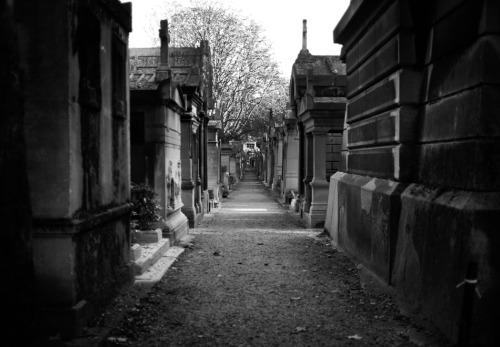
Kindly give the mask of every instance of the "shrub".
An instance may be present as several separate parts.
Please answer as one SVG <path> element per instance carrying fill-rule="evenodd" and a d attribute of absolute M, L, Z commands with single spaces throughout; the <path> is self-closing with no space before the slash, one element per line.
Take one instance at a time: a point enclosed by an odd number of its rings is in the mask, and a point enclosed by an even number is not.
<path fill-rule="evenodd" d="M 131 188 L 131 198 L 133 205 L 132 216 L 132 220 L 135 220 L 138 228 L 142 230 L 147 229 L 151 229 L 151 224 L 161 220 L 161 216 L 157 213 L 161 208 L 156 198 L 155 200 L 156 195 L 157 195 L 151 187 L 145 183 L 137 184 L 132 183 Z"/>

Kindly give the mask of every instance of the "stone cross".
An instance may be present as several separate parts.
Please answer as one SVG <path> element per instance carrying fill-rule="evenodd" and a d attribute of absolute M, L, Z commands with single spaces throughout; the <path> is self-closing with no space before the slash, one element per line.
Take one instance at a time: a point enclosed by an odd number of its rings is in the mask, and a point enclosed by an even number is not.
<path fill-rule="evenodd" d="M 161 20 L 160 23 L 159 36 L 161 41 L 160 56 L 160 64 L 156 72 L 155 81 L 159 82 L 166 79 L 172 77 L 170 76 L 169 57 L 169 46 L 170 38 L 168 30 L 168 20 Z"/>
<path fill-rule="evenodd" d="M 168 66 L 169 64 L 168 48 L 170 41 L 170 36 L 168 30 L 168 20 L 161 20 L 160 23 L 159 35 L 161 42 L 161 48 L 160 65 L 163 66 Z"/>

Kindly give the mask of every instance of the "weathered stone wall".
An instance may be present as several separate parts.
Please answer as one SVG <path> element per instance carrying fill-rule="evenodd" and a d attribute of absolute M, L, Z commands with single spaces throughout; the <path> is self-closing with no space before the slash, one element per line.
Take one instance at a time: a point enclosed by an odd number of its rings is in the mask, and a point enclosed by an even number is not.
<path fill-rule="evenodd" d="M 354 0 L 334 32 L 336 42 L 343 44 L 343 56 L 347 65 L 348 80 L 345 149 L 341 166 L 343 171 L 332 176 L 330 206 L 327 229 L 338 246 L 347 250 L 389 283 L 416 309 L 426 314 L 453 340 L 457 341 L 466 328 L 461 327 L 463 287 L 456 288 L 464 279 L 468 264 L 477 264 L 481 299 L 475 298 L 470 339 L 475 344 L 487 347 L 500 344 L 494 325 L 499 320 L 500 300 L 496 294 L 500 285 L 500 260 L 493 250 L 498 248 L 500 240 L 495 226 L 500 223 L 500 124 L 495 112 L 500 94 L 500 71 L 497 64 L 500 59 L 500 5 L 494 1 L 424 1 L 400 0 L 375 2 Z"/>
<path fill-rule="evenodd" d="M 128 93 L 128 68 L 127 49 L 131 20 L 129 11 L 117 1 L 111 0 L 68 1 L 56 0 L 49 5 L 38 1 L 15 1 L 16 10 L 19 20 L 20 50 L 25 102 L 25 137 L 27 153 L 27 169 L 33 218 L 33 249 L 38 298 L 40 303 L 38 324 L 43 333 L 69 335 L 78 335 L 86 321 L 121 284 L 132 279 L 129 264 L 129 199 L 130 189 Z"/>

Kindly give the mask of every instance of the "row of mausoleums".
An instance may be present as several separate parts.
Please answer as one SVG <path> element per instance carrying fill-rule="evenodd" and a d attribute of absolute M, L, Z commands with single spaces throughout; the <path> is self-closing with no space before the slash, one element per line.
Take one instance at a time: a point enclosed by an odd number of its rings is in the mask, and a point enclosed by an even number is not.
<path fill-rule="evenodd" d="M 331 236 L 333 245 L 346 251 L 396 290 L 413 311 L 423 313 L 453 341 L 465 345 L 470 338 L 470 346 L 500 346 L 497 323 L 500 319 L 500 259 L 498 255 L 500 215 L 500 72 L 500 4 L 494 0 L 464 1 L 353 0 L 334 32 L 334 41 L 343 45 L 341 57 L 324 57 L 311 55 L 303 48 L 293 66 L 290 84 L 290 110 L 283 127 L 270 127 L 262 146 L 262 179 L 270 187 L 280 192 L 283 198 L 312 228 L 321 227 Z"/>
<path fill-rule="evenodd" d="M 14 0 L 0 6 L 2 18 L 0 36 L 4 50 L 0 66 L 2 93 L 6 101 L 1 103 L 2 125 L 2 150 L 0 154 L 0 173 L 4 183 L 0 191 L 0 207 L 6 238 L 1 262 L 6 280 L 2 287 L 2 312 L 7 317 L 5 341 L 14 336 L 19 345 L 29 345 L 28 340 L 36 334 L 61 338 L 81 335 L 84 327 L 124 285 L 134 280 L 134 265 L 131 256 L 131 183 L 144 183 L 152 187 L 158 199 L 162 221 L 154 226 L 162 228 L 163 236 L 175 244 L 213 208 L 218 205 L 223 194 L 240 175 L 236 170 L 239 151 L 223 149 L 219 139 L 220 122 L 208 116 L 212 106 L 212 70 L 208 42 L 200 42 L 199 47 L 170 48 L 167 22 L 162 20 L 160 30 L 161 48 L 128 49 L 128 36 L 131 29 L 131 6 L 115 0 L 54 0 L 50 5 L 34 0 Z"/>
<path fill-rule="evenodd" d="M 260 176 L 266 185 L 280 192 L 292 209 L 300 214 L 310 228 L 322 228 L 326 217 L 330 176 L 340 168 L 341 145 L 346 105 L 346 79 L 345 66 L 338 56 L 325 56 L 311 55 L 306 46 L 306 20 L 303 22 L 303 47 L 293 65 L 290 83 L 288 109 L 282 126 L 270 125 L 261 145 L 262 163 L 260 167 Z"/>

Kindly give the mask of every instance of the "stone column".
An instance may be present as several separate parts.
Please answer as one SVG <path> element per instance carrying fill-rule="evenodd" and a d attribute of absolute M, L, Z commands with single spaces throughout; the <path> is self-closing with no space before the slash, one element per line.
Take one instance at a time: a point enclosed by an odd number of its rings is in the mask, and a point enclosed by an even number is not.
<path fill-rule="evenodd" d="M 328 191 L 329 185 L 326 179 L 326 134 L 323 132 L 312 132 L 313 146 L 313 176 L 310 184 L 311 188 L 311 202 L 309 214 L 309 225 L 312 227 L 319 227 L 323 225 L 325 220 L 328 198 Z"/>
<path fill-rule="evenodd" d="M 293 190 L 297 194 L 299 190 L 298 178 L 299 160 L 299 143 L 295 120 L 286 120 L 287 131 L 285 136 L 287 137 L 286 144 L 286 159 L 284 163 L 284 186 L 287 191 Z"/>
<path fill-rule="evenodd" d="M 191 114 L 188 113 L 181 116 L 181 156 L 182 178 L 182 200 L 183 204 L 182 211 L 189 221 L 189 227 L 194 227 L 197 215 L 195 201 L 195 193 L 196 183 L 193 177 L 193 158 L 194 154 L 193 151 L 192 134 L 193 122 Z"/>
<path fill-rule="evenodd" d="M 220 155 L 220 151 L 217 133 L 220 126 L 219 121 L 209 121 L 207 128 L 207 161 L 207 172 L 206 176 L 207 182 L 207 188 L 209 192 L 209 198 L 213 203 L 213 207 L 211 204 L 209 208 L 215 207 L 215 204 L 218 204 L 221 196 L 220 189 L 220 174 L 221 168 Z"/>
<path fill-rule="evenodd" d="M 308 213 L 310 209 L 312 196 L 312 192 L 310 184 L 312 180 L 313 176 L 313 165 L 314 155 L 313 138 L 311 133 L 305 133 L 305 154 L 306 152 L 305 159 L 305 177 L 303 181 L 304 191 L 305 196 L 304 201 L 303 212 Z"/>
<path fill-rule="evenodd" d="M 303 123 L 300 122 L 298 125 L 299 148 L 299 152 L 298 173 L 298 184 L 299 194 L 304 195 L 305 193 L 303 181 L 305 177 L 305 166 L 306 168 L 305 155 L 306 141 Z"/>
<path fill-rule="evenodd" d="M 277 150 L 276 156 L 277 160 L 276 164 L 275 181 L 277 186 L 276 189 L 280 189 L 282 185 L 283 175 L 283 135 L 279 132 L 277 139 L 278 137 Z"/>

